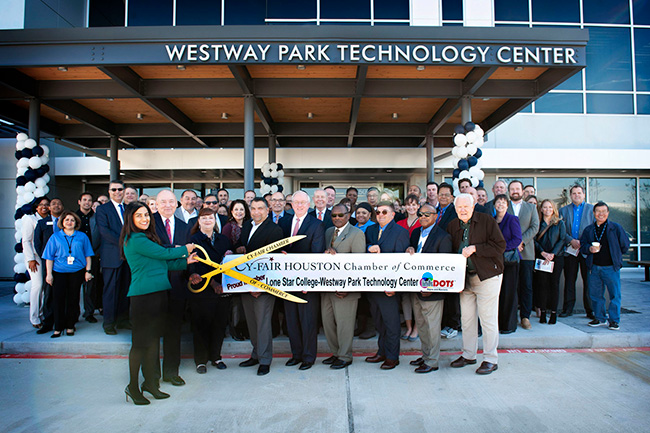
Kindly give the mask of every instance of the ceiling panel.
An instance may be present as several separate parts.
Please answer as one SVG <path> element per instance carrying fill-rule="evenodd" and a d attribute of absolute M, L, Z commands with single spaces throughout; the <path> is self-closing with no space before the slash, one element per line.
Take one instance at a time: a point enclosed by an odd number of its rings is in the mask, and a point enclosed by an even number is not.
<path fill-rule="evenodd" d="M 65 119 L 65 114 L 58 111 L 48 106 L 41 104 L 40 112 L 42 116 L 60 124 L 80 124 L 81 122 L 71 118 L 68 120 Z M 28 110 L 29 108 L 29 102 L 22 100 L 13 101 L 14 104 Z"/>
<path fill-rule="evenodd" d="M 415 65 L 409 66 L 368 66 L 367 78 L 390 79 L 464 79 L 473 67 L 463 66 L 425 66 L 425 70 L 419 71 Z"/>
<path fill-rule="evenodd" d="M 398 123 L 427 123 L 444 102 L 446 100 L 442 98 L 431 99 L 417 98 L 404 99 L 399 98 L 364 98 L 361 102 L 359 114 L 359 122 Z M 399 118 L 395 119 L 392 118 L 393 113 L 397 113 Z"/>
<path fill-rule="evenodd" d="M 147 123 L 168 123 L 167 119 L 152 108 L 140 99 L 133 99 L 117 98 L 111 101 L 106 99 L 91 99 L 75 100 L 80 104 L 92 110 L 115 123 L 134 123 L 138 122 Z M 136 117 L 139 112 L 145 116 L 141 120 Z"/>
<path fill-rule="evenodd" d="M 196 123 L 244 123 L 244 100 L 241 98 L 214 98 L 210 99 L 202 98 L 172 98 L 169 100 Z M 227 113 L 228 119 L 222 119 L 222 113 Z M 260 121 L 255 112 L 255 123 Z"/>
<path fill-rule="evenodd" d="M 143 79 L 175 79 L 206 78 L 234 78 L 228 67 L 223 65 L 184 65 L 185 69 L 183 70 L 178 69 L 176 65 L 166 65 L 162 66 L 134 66 L 130 67 Z"/>
<path fill-rule="evenodd" d="M 357 66 L 341 65 L 304 65 L 305 69 L 301 70 L 297 68 L 297 65 L 248 65 L 247 67 L 252 78 L 356 78 Z"/>
<path fill-rule="evenodd" d="M 108 80 L 111 78 L 95 67 L 68 67 L 66 71 L 61 71 L 56 67 L 39 67 L 35 68 L 18 68 L 19 71 L 37 80 L 42 80 L 46 81 L 51 80 Z"/>
<path fill-rule="evenodd" d="M 350 117 L 350 113 L 352 98 L 268 98 L 264 100 L 274 122 L 348 122 Z M 308 118 L 308 112 L 313 113 L 313 119 Z"/>
<path fill-rule="evenodd" d="M 548 68 L 538 67 L 525 67 L 520 71 L 516 71 L 514 67 L 499 67 L 488 79 L 521 80 L 533 80 L 539 77 L 543 73 L 548 70 Z"/>

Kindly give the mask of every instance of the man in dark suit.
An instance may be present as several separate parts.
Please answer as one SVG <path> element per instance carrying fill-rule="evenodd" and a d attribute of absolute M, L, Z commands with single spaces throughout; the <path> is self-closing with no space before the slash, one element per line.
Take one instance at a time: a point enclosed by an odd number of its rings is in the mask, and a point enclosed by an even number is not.
<path fill-rule="evenodd" d="M 439 210 L 435 224 L 437 226 L 443 230 L 445 230 L 450 221 L 458 217 L 457 216 L 453 203 L 454 197 L 453 186 L 447 183 L 443 183 L 439 185 L 438 192 Z"/>
<path fill-rule="evenodd" d="M 444 293 L 419 292 L 411 294 L 415 320 L 422 346 L 423 356 L 414 361 L 410 364 L 416 366 L 415 373 L 428 373 L 439 369 L 438 361 L 440 353 L 441 329 L 442 314 L 445 297 Z M 416 228 L 411 235 L 409 248 L 405 251 L 411 254 L 420 253 L 452 253 L 452 243 L 450 235 L 434 225 L 437 215 L 436 208 L 426 203 L 419 208 L 418 215 L 421 227 Z"/>
<path fill-rule="evenodd" d="M 316 292 L 304 292 L 295 295 L 307 300 L 307 304 L 299 304 L 289 301 L 284 302 L 286 320 L 292 354 L 292 358 L 286 363 L 287 367 L 300 364 L 300 370 L 307 370 L 314 364 L 317 353 L 318 318 L 320 294 Z M 286 247 L 285 252 L 290 253 L 321 253 L 325 251 L 324 231 L 322 222 L 308 213 L 310 200 L 308 195 L 303 191 L 297 191 L 293 196 L 292 203 L 294 211 L 294 216 L 287 215 L 278 222 L 285 237 L 300 235 L 305 235 L 306 237 Z"/>
<path fill-rule="evenodd" d="M 34 230 L 33 240 L 34 242 L 34 249 L 39 258 L 42 257 L 43 252 L 48 241 L 55 231 L 60 230 L 57 225 L 58 220 L 64 209 L 62 201 L 57 198 L 53 198 L 50 203 L 50 215 L 44 217 L 38 221 Z M 37 330 L 37 334 L 43 334 L 52 330 L 54 323 L 54 313 L 52 303 L 52 286 L 48 284 L 43 279 L 42 322 L 42 327 Z M 44 261 L 42 266 L 46 267 Z"/>
<path fill-rule="evenodd" d="M 250 359 L 240 363 L 239 367 L 249 367 L 259 364 L 257 375 L 261 376 L 269 373 L 273 354 L 273 336 L 271 320 L 276 297 L 261 291 L 242 293 L 242 303 L 251 341 L 253 347 Z M 274 224 L 269 216 L 267 203 L 263 198 L 255 197 L 250 204 L 251 220 L 244 222 L 240 238 L 235 248 L 236 253 L 243 254 L 254 251 L 260 248 L 282 239 L 284 234 L 278 225 Z"/>
<path fill-rule="evenodd" d="M 357 307 L 360 294 L 352 292 L 326 292 L 321 295 L 321 312 L 324 332 L 329 346 L 333 352 L 332 356 L 323 361 L 325 365 L 329 364 L 331 369 L 340 369 L 344 368 L 352 363 L 352 347 Z M 326 230 L 325 237 L 328 248 L 325 252 L 330 254 L 347 253 L 365 253 L 365 236 L 363 232 L 349 223 L 350 214 L 345 205 L 338 204 L 332 207 L 332 215 L 333 227 Z"/>
<path fill-rule="evenodd" d="M 366 362 L 375 363 L 383 362 L 381 369 L 389 370 L 395 368 L 399 363 L 400 334 L 401 328 L 399 309 L 400 305 L 398 297 L 392 292 L 370 292 L 369 297 L 372 314 L 378 334 L 378 350 L 376 354 L 365 359 Z M 394 222 L 395 211 L 392 202 L 379 202 L 377 209 L 377 224 L 370 226 L 366 231 L 366 250 L 370 253 L 404 253 L 409 245 L 409 235 L 408 231 Z"/>
<path fill-rule="evenodd" d="M 101 263 L 104 281 L 103 302 L 104 331 L 108 335 L 117 335 L 116 328 L 130 329 L 129 317 L 129 304 L 127 296 L 130 280 L 130 270 L 126 261 L 121 258 L 119 240 L 124 221 L 124 183 L 120 180 L 112 180 L 109 185 L 109 202 L 98 207 L 96 213 L 96 220 L 101 239 L 100 248 Z"/>
<path fill-rule="evenodd" d="M 169 278 L 172 288 L 169 292 L 168 308 L 163 339 L 163 368 L 162 375 L 163 381 L 170 382 L 176 386 L 181 386 L 186 383 L 179 375 L 179 369 L 181 358 L 181 331 L 184 314 L 187 306 L 188 298 L 187 282 L 184 271 L 169 271 Z M 164 246 L 172 248 L 178 245 L 186 245 L 189 241 L 189 230 L 187 224 L 175 215 L 177 200 L 172 190 L 164 189 L 157 194 L 156 201 L 157 212 L 153 216 L 156 233 Z"/>
<path fill-rule="evenodd" d="M 219 206 L 219 202 L 217 197 L 213 194 L 208 194 L 204 199 L 203 208 L 208 208 L 212 210 L 215 214 L 216 218 L 216 226 L 215 230 L 217 233 L 221 233 L 223 228 L 228 222 L 228 217 L 218 214 L 217 211 Z M 198 220 L 198 212 L 197 215 L 189 219 L 187 223 L 188 229 L 191 230 L 194 226 Z M 178 217 L 178 211 L 177 209 L 174 215 Z"/>
<path fill-rule="evenodd" d="M 313 195 L 314 208 L 310 209 L 309 213 L 316 217 L 319 221 L 323 222 L 324 227 L 323 227 L 325 231 L 334 225 L 331 218 L 331 211 L 327 207 L 327 192 L 323 189 L 317 189 Z"/>

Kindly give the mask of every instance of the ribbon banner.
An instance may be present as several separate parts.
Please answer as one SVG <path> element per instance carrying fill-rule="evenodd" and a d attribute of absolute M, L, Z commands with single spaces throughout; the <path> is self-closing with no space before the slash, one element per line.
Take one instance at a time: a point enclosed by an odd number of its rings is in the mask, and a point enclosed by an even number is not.
<path fill-rule="evenodd" d="M 443 292 L 458 293 L 464 288 L 465 280 L 466 259 L 461 254 L 424 254 L 386 253 L 384 254 L 268 254 L 233 267 L 237 272 L 286 292 L 291 291 L 320 291 L 359 292 L 395 291 L 408 292 Z M 224 293 L 250 292 L 260 290 L 224 273 L 222 284 Z M 229 255 L 224 258 L 224 267 L 228 267 L 228 261 L 238 260 L 239 255 Z"/>

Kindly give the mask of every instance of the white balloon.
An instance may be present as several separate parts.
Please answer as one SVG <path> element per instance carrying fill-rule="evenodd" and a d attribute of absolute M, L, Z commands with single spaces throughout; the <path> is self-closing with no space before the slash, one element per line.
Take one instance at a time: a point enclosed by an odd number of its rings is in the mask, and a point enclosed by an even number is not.
<path fill-rule="evenodd" d="M 278 177 L 278 185 L 284 185 L 284 178 L 282 177 Z"/>
<path fill-rule="evenodd" d="M 29 138 L 27 134 L 25 133 L 18 133 L 16 137 L 16 140 L 19 141 L 25 141 Z"/>
<path fill-rule="evenodd" d="M 479 180 L 475 177 L 472 176 L 470 179 L 472 186 L 472 187 L 476 188 L 478 186 L 479 182 Z"/>
<path fill-rule="evenodd" d="M 480 148 L 484 143 L 484 138 L 482 137 L 478 137 L 478 138 L 474 140 L 473 144 Z"/>
<path fill-rule="evenodd" d="M 36 197 L 42 197 L 46 195 L 44 188 L 37 187 L 33 194 L 35 198 Z"/>
<path fill-rule="evenodd" d="M 43 187 L 44 194 L 48 194 L 48 193 L 50 190 L 49 185 L 48 187 L 47 185 Z"/>
<path fill-rule="evenodd" d="M 270 192 L 270 185 L 263 183 L 260 187 L 260 194 L 263 195 L 268 194 L 266 193 Z"/>
<path fill-rule="evenodd" d="M 44 179 L 46 183 L 49 183 L 50 179 L 51 181 L 49 174 L 46 173 L 42 178 Z"/>
<path fill-rule="evenodd" d="M 35 186 L 34 182 L 26 182 L 28 183 L 24 186 L 25 188 L 25 192 L 34 192 L 36 188 L 36 184 Z"/>
<path fill-rule="evenodd" d="M 273 171 L 277 171 L 277 163 L 273 162 L 274 163 L 270 163 L 270 170 Z"/>
<path fill-rule="evenodd" d="M 29 158 L 22 158 L 17 162 L 17 166 L 18 168 L 25 167 L 29 167 Z"/>
<path fill-rule="evenodd" d="M 42 165 L 44 165 L 48 163 L 50 159 L 48 155 L 44 155 L 40 157 L 39 157 L 41 161 Z"/>
<path fill-rule="evenodd" d="M 17 283 L 15 287 L 15 288 L 18 293 L 22 293 L 26 291 L 25 288 L 25 283 Z"/>
<path fill-rule="evenodd" d="M 29 303 L 30 299 L 30 294 L 29 292 L 25 292 L 21 294 L 23 304 L 24 303 Z"/>
<path fill-rule="evenodd" d="M 16 191 L 17 195 L 20 195 L 24 193 L 25 191 L 24 185 L 21 185 L 16 187 Z"/>
<path fill-rule="evenodd" d="M 16 230 L 20 230 L 22 226 L 22 219 L 17 219 L 16 221 L 15 219 L 14 225 L 16 229 Z"/>
<path fill-rule="evenodd" d="M 23 206 L 24 205 L 28 203 L 24 200 L 23 195 L 19 195 L 18 197 L 17 195 L 16 209 Z"/>
<path fill-rule="evenodd" d="M 271 185 L 270 190 L 270 191 L 272 194 L 277 192 L 278 190 L 278 186 L 276 185 Z"/>
<path fill-rule="evenodd" d="M 16 264 L 20 263 L 24 263 L 24 254 L 22 253 L 16 253 L 14 257 L 14 261 Z"/>
<path fill-rule="evenodd" d="M 457 195 L 461 194 L 461 190 L 460 192 L 459 188 L 455 188 L 454 191 L 454 197 L 459 196 Z"/>
<path fill-rule="evenodd" d="M 17 294 L 14 295 L 13 300 L 17 305 L 21 305 L 23 303 L 22 298 L 22 294 L 17 293 Z"/>
<path fill-rule="evenodd" d="M 28 169 L 28 167 L 19 167 L 17 170 L 17 176 L 23 176 L 26 172 Z"/>
<path fill-rule="evenodd" d="M 480 126 L 478 125 L 476 125 L 474 131 L 473 131 L 476 135 L 478 138 L 482 138 L 484 136 L 484 132 Z"/>
<path fill-rule="evenodd" d="M 455 146 L 451 149 L 451 153 L 453 157 L 458 157 L 457 155 L 457 151 L 458 147 L 456 146 Z"/>
<path fill-rule="evenodd" d="M 16 150 L 18 151 L 22 151 L 25 147 L 25 141 L 17 141 L 16 144 Z"/>
<path fill-rule="evenodd" d="M 466 147 L 464 146 L 459 146 L 457 152 L 457 156 L 462 159 L 466 158 L 468 156 L 468 152 Z"/>
<path fill-rule="evenodd" d="M 33 149 L 37 144 L 35 140 L 33 139 L 27 139 L 25 142 L 25 147 L 29 149 Z"/>
<path fill-rule="evenodd" d="M 469 172 L 472 177 L 478 177 L 478 173 L 480 170 L 481 169 L 476 166 L 473 166 L 468 169 Z"/>
<path fill-rule="evenodd" d="M 454 179 L 453 179 L 452 183 L 455 190 L 458 190 L 458 186 L 460 179 L 458 178 Z"/>
<path fill-rule="evenodd" d="M 479 172 L 477 176 L 477 177 L 479 180 L 483 180 L 485 176 L 485 173 L 481 170 L 479 170 Z"/>
<path fill-rule="evenodd" d="M 471 175 L 468 170 L 462 170 L 459 175 L 459 179 L 468 179 L 472 176 Z"/>
<path fill-rule="evenodd" d="M 50 150 L 48 146 L 46 145 L 41 145 L 42 149 L 43 147 L 44 154 L 45 156 L 49 156 Z"/>
<path fill-rule="evenodd" d="M 33 192 L 25 192 L 22 196 L 23 200 L 27 203 L 30 203 L 35 197 Z"/>
<path fill-rule="evenodd" d="M 270 177 L 275 178 L 277 178 L 277 170 L 273 169 L 271 169 L 270 173 Z"/>
<path fill-rule="evenodd" d="M 470 131 L 465 134 L 467 139 L 468 143 L 472 143 L 477 137 L 476 133 L 474 131 Z"/>
<path fill-rule="evenodd" d="M 43 177 L 36 179 L 34 182 L 37 188 L 43 188 L 47 183 Z"/>
<path fill-rule="evenodd" d="M 452 160 L 452 164 L 454 168 L 458 168 L 458 164 L 461 158 L 457 157 L 453 157 Z"/>
<path fill-rule="evenodd" d="M 456 134 L 453 139 L 454 143 L 458 146 L 464 146 L 466 143 L 467 145 L 467 138 L 465 134 Z"/>
<path fill-rule="evenodd" d="M 283 178 L 285 174 L 284 175 L 284 170 L 277 170 L 277 177 L 279 178 Z"/>
<path fill-rule="evenodd" d="M 32 281 L 30 280 L 25 283 L 25 289 L 28 293 L 31 289 L 32 285 Z"/>
<path fill-rule="evenodd" d="M 41 157 L 37 156 L 35 156 L 29 159 L 29 165 L 32 169 L 36 169 L 41 167 L 42 165 Z"/>
<path fill-rule="evenodd" d="M 18 263 L 13 268 L 15 273 L 20 274 L 26 272 L 27 269 L 25 263 Z"/>
<path fill-rule="evenodd" d="M 481 159 L 479 157 L 477 164 L 474 166 L 479 168 L 479 169 L 483 167 L 483 163 Z"/>
<path fill-rule="evenodd" d="M 473 155 L 477 152 L 478 148 L 475 143 L 471 143 L 466 146 L 468 153 L 469 156 Z"/>

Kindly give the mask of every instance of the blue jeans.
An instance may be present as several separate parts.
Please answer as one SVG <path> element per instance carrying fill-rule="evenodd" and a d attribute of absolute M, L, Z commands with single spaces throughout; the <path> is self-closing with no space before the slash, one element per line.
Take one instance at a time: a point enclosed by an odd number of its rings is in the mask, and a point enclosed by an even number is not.
<path fill-rule="evenodd" d="M 605 299 L 604 294 L 606 286 L 610 299 L 608 311 L 609 321 L 620 323 L 621 297 L 620 270 L 614 271 L 612 266 L 596 266 L 595 264 L 589 272 L 588 279 L 588 285 L 594 314 L 597 320 L 602 321 L 608 320 L 605 313 Z"/>

